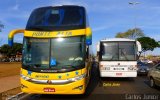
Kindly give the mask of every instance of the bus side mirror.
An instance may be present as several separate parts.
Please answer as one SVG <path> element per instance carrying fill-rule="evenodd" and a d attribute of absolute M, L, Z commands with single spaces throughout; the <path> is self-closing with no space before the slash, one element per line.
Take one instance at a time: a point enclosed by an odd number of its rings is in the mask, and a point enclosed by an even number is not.
<path fill-rule="evenodd" d="M 91 28 L 87 28 L 86 31 L 86 45 L 89 45 L 87 46 L 92 45 L 92 33 Z"/>
<path fill-rule="evenodd" d="M 136 45 L 137 45 L 138 52 L 141 52 L 142 51 L 142 47 L 139 41 L 136 41 Z"/>
<path fill-rule="evenodd" d="M 18 30 L 13 30 L 9 33 L 8 38 L 8 44 L 9 46 L 13 46 L 14 35 L 20 33 L 24 33 L 25 30 L 23 29 L 16 29 Z"/>
<path fill-rule="evenodd" d="M 142 47 L 139 41 L 136 41 L 137 49 L 137 58 L 138 60 L 142 52 Z"/>
<path fill-rule="evenodd" d="M 142 52 L 140 50 L 139 52 L 137 52 L 136 58 L 138 61 L 140 57 Z"/>
<path fill-rule="evenodd" d="M 137 61 L 139 59 L 139 55 L 137 53 L 136 58 Z"/>

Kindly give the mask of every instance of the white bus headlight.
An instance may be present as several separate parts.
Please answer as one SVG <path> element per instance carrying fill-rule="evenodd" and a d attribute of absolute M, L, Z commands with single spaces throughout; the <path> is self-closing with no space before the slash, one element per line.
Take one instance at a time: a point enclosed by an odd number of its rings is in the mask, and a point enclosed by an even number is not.
<path fill-rule="evenodd" d="M 105 67 L 101 67 L 100 70 L 105 70 Z"/>
<path fill-rule="evenodd" d="M 128 69 L 129 71 L 133 71 L 137 70 L 137 67 L 133 65 L 129 66 Z"/>
<path fill-rule="evenodd" d="M 104 69 L 109 70 L 110 70 L 110 67 L 107 67 Z"/>
<path fill-rule="evenodd" d="M 110 67 L 112 66 L 108 65 L 100 65 L 100 70 L 110 70 Z"/>

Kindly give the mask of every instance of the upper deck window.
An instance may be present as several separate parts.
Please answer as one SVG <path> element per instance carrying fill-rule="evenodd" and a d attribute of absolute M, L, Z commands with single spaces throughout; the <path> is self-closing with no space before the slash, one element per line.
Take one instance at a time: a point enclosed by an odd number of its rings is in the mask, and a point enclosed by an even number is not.
<path fill-rule="evenodd" d="M 50 7 L 40 8 L 33 11 L 28 21 L 27 27 L 26 28 L 27 30 L 46 31 L 50 31 L 63 30 L 80 29 L 85 28 L 85 9 L 82 7 L 73 6 L 69 7 L 61 6 L 63 7 Z"/>

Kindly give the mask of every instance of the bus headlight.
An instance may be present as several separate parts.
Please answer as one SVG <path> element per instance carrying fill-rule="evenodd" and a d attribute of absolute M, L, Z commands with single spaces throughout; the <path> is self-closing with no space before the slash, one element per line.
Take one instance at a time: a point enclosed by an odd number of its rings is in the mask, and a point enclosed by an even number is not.
<path fill-rule="evenodd" d="M 84 74 L 83 74 L 79 76 L 73 78 L 67 79 L 70 81 L 74 81 L 74 82 L 82 79 L 86 77 L 86 73 Z"/>
<path fill-rule="evenodd" d="M 29 80 L 32 79 L 28 77 L 21 74 L 21 78 L 25 80 Z"/>
<path fill-rule="evenodd" d="M 110 67 L 106 67 L 105 70 L 110 70 Z"/>
<path fill-rule="evenodd" d="M 129 71 L 133 71 L 137 70 L 137 67 L 133 65 L 129 66 L 128 69 Z"/>

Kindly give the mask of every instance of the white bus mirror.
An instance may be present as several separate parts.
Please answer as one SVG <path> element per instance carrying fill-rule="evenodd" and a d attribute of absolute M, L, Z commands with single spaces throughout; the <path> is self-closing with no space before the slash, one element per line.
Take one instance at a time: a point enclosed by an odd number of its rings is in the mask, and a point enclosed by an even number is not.
<path fill-rule="evenodd" d="M 8 38 L 8 44 L 9 46 L 13 46 L 13 43 L 14 35 L 20 33 L 24 33 L 25 30 L 23 29 L 15 29 L 17 30 L 13 30 L 9 33 Z"/>
<path fill-rule="evenodd" d="M 141 52 L 142 51 L 142 47 L 139 41 L 136 41 L 136 45 L 137 45 L 138 52 Z"/>

